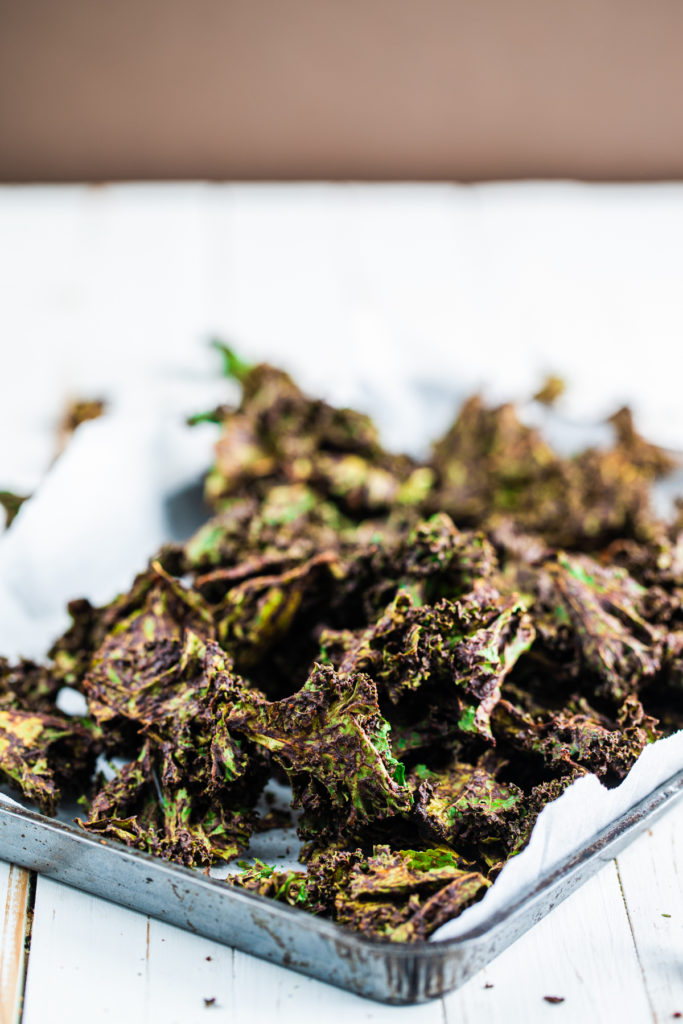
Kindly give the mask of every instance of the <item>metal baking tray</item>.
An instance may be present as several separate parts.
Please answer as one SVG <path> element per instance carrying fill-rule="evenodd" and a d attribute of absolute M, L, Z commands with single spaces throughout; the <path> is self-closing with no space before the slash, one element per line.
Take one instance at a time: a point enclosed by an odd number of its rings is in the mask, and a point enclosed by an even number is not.
<path fill-rule="evenodd" d="M 222 881 L 107 840 L 95 838 L 81 830 L 17 806 L 0 804 L 0 858 L 142 913 L 378 1001 L 394 1004 L 413 1004 L 436 998 L 460 986 L 548 913 L 617 854 L 683 794 L 682 770 L 623 815 L 555 870 L 539 879 L 533 889 L 507 910 L 484 925 L 457 938 L 434 942 L 394 943 L 366 938 L 344 927 L 262 897 L 226 886 Z"/>

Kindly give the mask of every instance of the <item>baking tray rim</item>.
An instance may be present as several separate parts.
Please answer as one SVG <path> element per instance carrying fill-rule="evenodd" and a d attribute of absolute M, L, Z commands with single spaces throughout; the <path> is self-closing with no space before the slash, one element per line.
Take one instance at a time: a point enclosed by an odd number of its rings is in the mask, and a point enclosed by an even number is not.
<path fill-rule="evenodd" d="M 16 803 L 0 802 L 0 825 L 23 819 L 46 833 L 60 833 L 87 849 L 105 850 L 123 862 L 144 863 L 160 875 L 174 875 L 214 891 L 224 900 L 264 908 L 272 918 L 282 918 L 297 925 L 302 923 L 335 941 L 345 940 L 377 952 L 391 953 L 392 958 L 411 958 L 418 954 L 449 953 L 474 940 L 481 939 L 546 895 L 590 860 L 597 859 L 606 863 L 616 855 L 610 852 L 611 847 L 619 844 L 623 848 L 657 817 L 683 796 L 683 769 L 681 769 L 597 833 L 590 843 L 579 847 L 562 862 L 540 876 L 534 886 L 472 928 L 456 936 L 439 939 L 400 942 L 364 935 L 344 925 L 260 895 L 226 885 L 224 880 L 140 850 L 132 849 L 117 841 L 93 836 L 77 826 L 47 816 Z M 21 864 L 12 850 L 11 860 L 20 866 L 59 881 L 59 873 L 30 866 L 36 859 L 25 858 L 31 864 Z M 69 885 L 121 905 L 113 896 L 65 882 Z M 0 834 L 0 859 L 5 859 L 4 829 Z"/>

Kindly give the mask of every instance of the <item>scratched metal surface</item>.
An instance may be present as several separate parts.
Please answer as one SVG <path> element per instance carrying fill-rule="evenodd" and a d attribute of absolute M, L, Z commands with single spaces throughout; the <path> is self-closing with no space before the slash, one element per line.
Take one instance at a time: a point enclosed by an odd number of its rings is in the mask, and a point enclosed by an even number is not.
<path fill-rule="evenodd" d="M 549 875 L 539 880 L 535 888 L 505 913 L 494 918 L 489 925 L 455 939 L 431 943 L 395 944 L 364 938 L 333 923 L 249 893 L 231 889 L 220 881 L 108 841 L 94 838 L 73 827 L 16 806 L 0 806 L 0 858 L 176 926 L 379 1001 L 394 1004 L 413 1004 L 439 997 L 460 986 L 565 899 L 676 801 L 683 792 L 683 771 L 664 784 Z"/>

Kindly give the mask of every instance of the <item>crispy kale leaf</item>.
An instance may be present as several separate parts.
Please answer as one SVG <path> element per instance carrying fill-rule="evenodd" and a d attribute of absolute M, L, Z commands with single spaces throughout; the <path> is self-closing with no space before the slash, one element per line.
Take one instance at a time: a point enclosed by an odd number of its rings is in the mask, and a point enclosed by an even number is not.
<path fill-rule="evenodd" d="M 322 909 L 333 915 L 334 919 L 365 934 L 394 941 L 411 941 L 427 938 L 438 926 L 459 913 L 482 895 L 489 883 L 453 852 L 445 849 L 411 850 L 392 850 L 387 846 L 375 846 L 368 856 L 359 851 L 322 853 L 308 869 L 310 899 L 319 901 Z"/>
<path fill-rule="evenodd" d="M 209 865 L 218 860 L 230 861 L 247 847 L 254 822 L 252 785 L 226 783 L 211 774 L 212 762 L 207 755 L 196 757 L 177 756 L 172 743 L 149 740 L 143 747 L 136 760 L 128 764 L 96 794 L 91 804 L 87 820 L 79 823 L 90 833 L 118 840 L 128 845 L 186 865 Z M 186 743 L 193 738 L 187 732 L 183 738 Z M 262 783 L 265 774 L 260 766 L 259 775 Z"/>
<path fill-rule="evenodd" d="M 365 823 L 408 812 L 411 805 L 410 790 L 405 786 L 403 765 L 392 756 L 389 740 L 389 726 L 379 712 L 376 689 L 369 677 L 363 674 L 338 674 L 330 666 L 316 665 L 304 687 L 291 697 L 275 702 L 268 702 L 253 691 L 246 691 L 225 713 L 224 722 L 229 732 L 246 737 L 257 747 L 267 751 L 288 776 L 295 795 L 295 805 L 305 808 L 299 829 L 308 837 L 318 837 L 329 833 L 352 834 Z"/>
<path fill-rule="evenodd" d="M 646 714 L 637 698 L 632 695 L 625 699 L 619 710 L 616 721 L 612 721 L 589 707 L 585 700 L 581 700 L 576 708 L 568 707 L 556 713 L 549 713 L 533 716 L 504 700 L 499 703 L 494 714 L 493 729 L 495 736 L 515 750 L 538 755 L 547 769 L 556 775 L 567 775 L 574 778 L 589 771 L 608 781 L 623 779 L 646 744 L 660 737 L 657 720 Z"/>
<path fill-rule="evenodd" d="M 444 715 L 456 722 L 459 730 L 491 738 L 489 722 L 491 713 L 500 697 L 502 683 L 521 655 L 531 647 L 535 636 L 534 628 L 523 601 L 514 596 L 505 598 L 490 586 L 483 584 L 457 602 L 442 598 L 436 605 L 415 605 L 410 591 L 401 589 L 377 623 L 355 636 L 322 632 L 322 644 L 341 649 L 338 671 L 345 673 L 361 671 L 369 673 L 377 683 L 379 691 L 396 705 L 408 694 L 420 691 L 424 699 L 438 700 Z"/>
<path fill-rule="evenodd" d="M 95 717 L 104 724 L 119 717 L 134 723 L 144 743 L 137 757 L 94 796 L 85 828 L 186 863 L 210 864 L 214 859 L 231 859 L 246 847 L 254 822 L 253 808 L 267 777 L 267 762 L 247 741 L 230 733 L 220 711 L 240 697 L 245 685 L 233 672 L 229 661 L 217 644 L 187 631 L 183 641 L 168 639 L 147 641 L 126 664 L 127 675 L 103 672 L 92 706 Z"/>
<path fill-rule="evenodd" d="M 307 877 L 304 872 L 294 871 L 280 871 L 256 858 L 253 866 L 241 861 L 242 871 L 226 878 L 228 884 L 289 905 L 302 908 L 314 912 L 316 908 L 309 904 Z"/>
<path fill-rule="evenodd" d="M 555 563 L 546 563 L 545 572 L 550 582 L 550 599 L 556 601 L 556 614 L 560 620 L 566 619 L 573 631 L 581 668 L 593 671 L 600 681 L 596 691 L 618 701 L 636 690 L 643 679 L 652 676 L 662 667 L 662 632 L 644 619 L 642 607 L 646 591 L 623 570 L 603 568 L 588 556 L 570 555 L 560 552 Z"/>
<path fill-rule="evenodd" d="M 59 681 L 47 667 L 23 658 L 15 665 L 0 657 L 0 707 L 8 707 L 27 711 L 56 712 L 55 701 L 60 685 Z"/>
<path fill-rule="evenodd" d="M 458 759 L 442 770 L 430 770 L 424 764 L 416 767 L 412 781 L 416 788 L 415 812 L 421 823 L 424 831 L 434 841 L 441 842 L 461 851 L 467 850 L 474 860 L 481 860 L 487 868 L 507 858 L 517 845 L 519 822 L 526 814 L 524 793 L 515 784 L 497 782 L 496 777 L 496 764 L 489 765 L 490 758 L 486 754 L 475 766 Z"/>
<path fill-rule="evenodd" d="M 36 803 L 41 810 L 48 814 L 54 814 L 61 795 L 60 786 L 66 784 L 72 786 L 85 784 L 94 762 L 94 746 L 91 734 L 81 723 L 56 715 L 50 715 L 37 711 L 26 711 L 4 706 L 0 711 L 0 775 L 16 786 L 27 799 Z"/>

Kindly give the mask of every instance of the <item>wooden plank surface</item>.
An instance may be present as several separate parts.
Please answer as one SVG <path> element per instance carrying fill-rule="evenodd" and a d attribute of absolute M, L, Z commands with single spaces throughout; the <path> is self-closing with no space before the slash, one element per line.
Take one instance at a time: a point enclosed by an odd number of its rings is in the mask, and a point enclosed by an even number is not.
<path fill-rule="evenodd" d="M 623 898 L 633 933 L 640 971 L 643 977 L 654 1016 L 658 1021 L 673 1020 L 675 1014 L 683 1014 L 683 847 L 683 807 L 678 806 L 618 857 L 618 872 Z"/>
<path fill-rule="evenodd" d="M 0 905 L 3 909 L 0 938 L 0 1024 L 14 1024 L 20 1017 L 24 989 L 27 939 L 29 935 L 31 918 L 31 891 L 32 879 L 30 873 L 14 865 L 0 862 Z"/>
<path fill-rule="evenodd" d="M 445 1000 L 448 1024 L 486 1019 L 487 1024 L 507 1024 L 511 1021 L 582 1021 L 609 1024 L 618 1021 L 647 1021 L 651 1019 L 646 991 L 620 892 L 615 864 L 611 863 L 489 966 L 460 992 L 454 993 Z M 548 1003 L 545 998 L 562 999 L 560 1003 Z"/>

